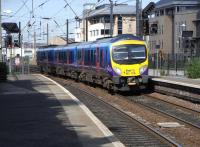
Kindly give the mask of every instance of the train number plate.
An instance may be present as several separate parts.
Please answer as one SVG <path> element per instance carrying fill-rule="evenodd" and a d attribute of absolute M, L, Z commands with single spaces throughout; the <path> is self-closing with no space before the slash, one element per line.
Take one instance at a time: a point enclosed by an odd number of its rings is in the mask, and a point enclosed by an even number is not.
<path fill-rule="evenodd" d="M 131 70 L 127 70 L 125 71 L 126 75 L 131 75 L 135 74 L 134 70 L 132 68 Z"/>

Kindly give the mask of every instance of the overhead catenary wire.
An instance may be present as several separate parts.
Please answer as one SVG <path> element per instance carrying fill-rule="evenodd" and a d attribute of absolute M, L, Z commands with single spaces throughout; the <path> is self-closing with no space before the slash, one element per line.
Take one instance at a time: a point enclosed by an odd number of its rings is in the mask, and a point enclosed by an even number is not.
<path fill-rule="evenodd" d="M 74 23 L 78 21 L 79 21 L 83 14 L 77 15 L 76 10 L 71 3 L 74 0 L 70 0 L 70 2 L 66 1 L 68 0 L 63 0 L 66 4 L 61 7 L 56 13 L 52 15 L 52 19 L 56 25 L 56 29 L 57 27 L 60 31 L 64 32 L 64 27 L 66 24 L 66 22 L 64 23 L 61 22 L 60 19 L 55 21 L 58 23 L 56 24 L 54 20 L 58 15 L 59 14 L 64 10 L 69 10 L 68 13 L 71 9 L 72 12 L 75 16 L 75 18 L 69 18 L 69 23 Z M 33 10 L 34 11 L 38 9 L 41 9 L 46 6 L 46 5 L 50 0 L 40 0 L 44 2 L 42 2 L 34 7 Z M 21 0 L 23 1 L 23 5 L 20 6 L 21 9 L 25 8 L 26 11 L 30 11 L 28 12 L 31 13 L 31 8 L 29 8 L 28 3 L 29 0 Z M 30 22 L 32 25 L 32 22 L 36 21 L 35 24 L 38 24 L 38 19 L 40 19 L 43 17 L 39 17 L 40 13 L 38 16 L 34 16 L 34 20 L 31 19 L 31 18 L 26 22 Z M 20 16 L 16 16 L 17 14 L 19 15 L 19 12 L 15 11 L 17 12 L 14 17 L 14 15 L 11 17 L 17 18 L 15 17 L 24 19 L 30 18 L 26 16 L 24 15 L 27 15 L 27 12 Z M 100 0 L 100 1 L 94 4 L 93 8 L 94 8 L 99 5 L 106 1 L 104 0 Z M 23 24 L 25 25 L 22 30 L 26 29 L 28 27 L 30 30 L 31 28 L 27 26 L 31 25 L 28 23 L 23 23 L 23 20 L 22 23 Z M 129 1 L 131 0 L 127 0 L 127 1 L 121 3 L 124 3 Z M 21 15 L 24 11 L 21 13 L 20 13 Z M 89 12 L 92 11 L 91 9 Z M 36 15 L 38 14 L 36 13 L 35 13 Z"/>

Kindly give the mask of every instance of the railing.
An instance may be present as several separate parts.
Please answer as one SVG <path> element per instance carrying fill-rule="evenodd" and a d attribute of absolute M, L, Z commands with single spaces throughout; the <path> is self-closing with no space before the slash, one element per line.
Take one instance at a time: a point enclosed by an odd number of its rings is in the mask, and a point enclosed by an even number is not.
<path fill-rule="evenodd" d="M 149 55 L 149 70 L 150 68 L 149 74 L 155 76 L 187 76 L 186 68 L 187 68 L 189 62 L 191 61 L 191 57 L 189 57 L 185 56 L 185 54 L 173 54 L 175 55 L 169 54 L 153 54 Z M 195 56 L 192 57 L 193 58 L 195 58 Z M 198 58 L 200 58 L 199 56 Z"/>

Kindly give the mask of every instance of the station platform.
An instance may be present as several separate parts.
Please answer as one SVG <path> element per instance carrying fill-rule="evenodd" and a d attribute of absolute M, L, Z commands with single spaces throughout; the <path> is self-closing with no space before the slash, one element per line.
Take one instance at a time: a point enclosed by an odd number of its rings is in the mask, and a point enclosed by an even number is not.
<path fill-rule="evenodd" d="M 3 147 L 72 147 L 123 147 L 124 145 L 119 141 L 115 137 L 92 113 L 91 111 L 67 90 L 57 83 L 39 74 L 33 75 L 20 75 L 16 77 L 10 76 L 8 77 L 8 81 L 4 83 L 0 83 L 0 146 Z"/>
<path fill-rule="evenodd" d="M 183 77 L 177 77 L 173 76 L 175 77 L 165 76 L 158 76 L 160 77 L 151 76 L 151 79 L 152 81 L 161 82 L 172 84 L 183 86 L 191 88 L 195 88 L 200 90 L 200 79 L 191 79 Z"/>

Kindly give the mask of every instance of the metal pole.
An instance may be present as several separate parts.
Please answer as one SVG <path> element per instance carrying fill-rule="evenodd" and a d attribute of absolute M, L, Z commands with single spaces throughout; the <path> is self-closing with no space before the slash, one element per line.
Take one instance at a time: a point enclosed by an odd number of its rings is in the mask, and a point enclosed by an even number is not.
<path fill-rule="evenodd" d="M 1 0 L 0 1 L 0 63 L 2 60 L 2 33 L 1 20 L 1 10 L 2 12 L 1 5 Z"/>
<path fill-rule="evenodd" d="M 114 36 L 113 35 L 113 1 L 112 0 L 108 0 L 110 1 L 110 37 Z"/>
<path fill-rule="evenodd" d="M 36 63 L 36 32 L 34 28 L 34 46 L 33 44 L 34 50 L 34 60 L 35 62 L 33 63 Z"/>
<path fill-rule="evenodd" d="M 86 17 L 85 21 L 86 19 L 86 31 L 85 32 L 86 36 L 86 40 L 85 40 L 87 43 L 88 39 L 88 18 Z"/>
<path fill-rule="evenodd" d="M 142 10 L 141 5 L 142 5 L 140 0 L 136 0 L 136 34 L 137 36 L 141 36 L 141 8 Z"/>
<path fill-rule="evenodd" d="M 159 76 L 158 73 L 158 68 L 159 60 L 158 49 L 156 49 L 157 59 L 156 64 L 157 74 L 155 75 Z"/>
<path fill-rule="evenodd" d="M 32 18 L 34 18 L 34 9 L 33 6 L 34 8 L 33 0 L 32 1 Z"/>
<path fill-rule="evenodd" d="M 48 22 L 47 25 L 47 47 L 49 43 L 48 41 L 49 39 L 49 33 L 48 29 L 49 31 L 48 26 Z"/>
<path fill-rule="evenodd" d="M 12 44 L 10 47 L 10 74 L 12 74 Z"/>
<path fill-rule="evenodd" d="M 69 29 L 68 26 L 69 28 L 68 23 L 69 25 L 68 20 L 67 18 L 66 23 L 66 44 L 70 43 L 69 42 L 69 37 L 68 39 L 69 35 L 68 30 Z"/>
<path fill-rule="evenodd" d="M 18 38 L 19 48 L 21 48 L 21 57 L 20 55 L 21 59 L 21 73 L 24 74 L 23 60 L 23 53 L 21 43 L 21 22 L 19 22 L 19 34 Z"/>

